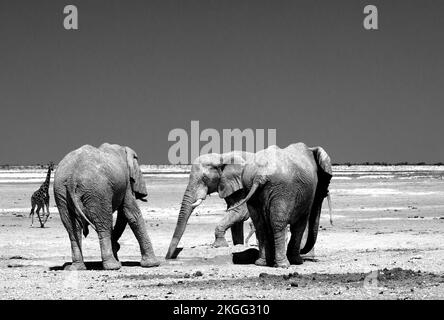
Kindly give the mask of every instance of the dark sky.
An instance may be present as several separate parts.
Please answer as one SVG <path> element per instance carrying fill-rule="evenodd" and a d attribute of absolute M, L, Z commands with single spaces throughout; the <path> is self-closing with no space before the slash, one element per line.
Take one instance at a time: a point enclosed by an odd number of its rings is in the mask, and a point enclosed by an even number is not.
<path fill-rule="evenodd" d="M 105 141 L 128 145 L 135 149 L 143 163 L 168 163 L 168 132 L 175 127 L 189 130 L 191 120 L 200 120 L 200 128 L 277 128 L 277 145 L 284 146 L 297 141 L 323 146 L 335 162 L 387 161 L 432 162 L 444 161 L 443 125 L 444 113 L 444 2 L 435 0 L 347 1 L 208 0 L 154 1 L 0 1 L 0 164 L 33 164 L 61 160 L 66 153 L 84 144 L 98 145 Z M 378 5 L 380 31 L 365 31 L 362 26 L 363 9 L 366 4 Z M 79 31 L 67 31 L 62 28 L 64 4 L 76 4 L 79 10 Z"/>

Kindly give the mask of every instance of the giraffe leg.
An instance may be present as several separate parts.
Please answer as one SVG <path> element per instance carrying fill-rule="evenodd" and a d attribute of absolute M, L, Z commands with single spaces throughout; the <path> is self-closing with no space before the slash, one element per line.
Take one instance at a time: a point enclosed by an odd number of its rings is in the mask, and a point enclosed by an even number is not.
<path fill-rule="evenodd" d="M 34 211 L 35 209 L 36 204 L 32 198 L 31 203 L 32 206 L 31 211 L 29 215 L 30 218 L 31 216 L 31 226 L 33 226 Z"/>
<path fill-rule="evenodd" d="M 32 202 L 32 206 L 29 216 L 30 217 L 34 214 L 35 206 L 36 206 L 34 202 Z"/>
<path fill-rule="evenodd" d="M 46 211 L 46 215 L 44 217 L 43 226 L 47 221 L 48 219 L 50 214 L 49 209 L 49 203 L 45 203 Z"/>
<path fill-rule="evenodd" d="M 41 216 L 40 218 L 40 213 L 39 213 L 41 208 L 43 207 L 42 205 L 38 204 L 36 212 L 37 215 L 40 223 L 41 228 L 45 227 L 44 226 L 42 223 Z"/>

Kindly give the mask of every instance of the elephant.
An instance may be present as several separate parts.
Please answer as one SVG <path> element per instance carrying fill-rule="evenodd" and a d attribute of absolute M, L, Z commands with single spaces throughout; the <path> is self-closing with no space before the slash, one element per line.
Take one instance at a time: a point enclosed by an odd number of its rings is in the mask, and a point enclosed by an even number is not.
<path fill-rule="evenodd" d="M 207 195 L 218 191 L 218 187 L 222 168 L 228 163 L 230 163 L 230 168 L 242 167 L 246 161 L 253 157 L 253 153 L 238 151 L 233 151 L 228 153 L 220 154 L 214 153 L 201 155 L 193 162 L 189 178 L 189 182 L 184 194 L 176 226 L 166 257 L 167 260 L 173 258 L 175 251 L 184 232 L 189 218 L 195 208 L 200 205 Z M 212 246 L 217 247 L 229 246 L 224 236 L 227 229 L 231 228 L 233 243 L 235 245 L 244 243 L 243 224 L 249 217 L 247 205 L 243 205 L 227 213 L 215 229 L 215 240 Z M 228 208 L 241 200 L 243 196 L 239 181 L 232 182 L 238 184 L 232 188 L 241 192 L 232 192 L 231 194 L 219 193 L 219 196 L 225 199 Z"/>
<path fill-rule="evenodd" d="M 85 238 L 88 234 L 88 224 L 98 233 L 103 269 L 108 270 L 118 270 L 121 266 L 117 253 L 120 247 L 118 241 L 128 222 L 139 243 L 142 256 L 140 263 L 142 267 L 154 267 L 160 264 L 154 253 L 144 220 L 136 200 L 146 201 L 147 191 L 143 176 L 139 166 L 136 152 L 129 147 L 105 143 L 98 148 L 89 145 L 85 145 L 67 154 L 59 164 L 55 173 L 54 184 L 54 192 L 56 204 L 63 224 L 68 233 L 71 244 L 72 256 L 72 263 L 64 268 L 68 270 L 86 270 L 83 258 L 81 245 L 82 237 L 82 230 Z M 117 217 L 114 229 L 113 227 L 113 214 L 117 210 Z"/>
<path fill-rule="evenodd" d="M 328 189 L 332 176 L 331 159 L 322 147 L 309 148 L 303 143 L 294 143 L 283 149 L 274 145 L 256 153 L 254 158 L 241 167 L 237 166 L 232 166 L 231 170 L 226 170 L 232 165 L 226 165 L 222 171 L 219 186 L 219 193 L 231 194 L 233 184 L 241 183 L 246 195 L 243 199 L 227 210 L 236 210 L 246 204 L 255 228 L 259 246 L 259 257 L 254 264 L 261 266 L 271 266 L 287 268 L 292 264 L 303 264 L 300 254 L 307 254 L 314 246 L 316 242 L 323 199 L 329 195 Z M 304 247 L 300 249 L 302 237 L 308 222 L 308 236 Z M 291 236 L 286 249 L 286 233 L 287 225 L 290 225 Z"/>

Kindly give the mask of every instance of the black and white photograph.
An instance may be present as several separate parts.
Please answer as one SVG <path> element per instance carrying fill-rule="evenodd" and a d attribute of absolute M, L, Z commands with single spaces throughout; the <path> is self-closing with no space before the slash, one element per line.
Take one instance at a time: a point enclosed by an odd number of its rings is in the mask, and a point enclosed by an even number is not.
<path fill-rule="evenodd" d="M 444 2 L 428 0 L 334 0 L 145 0 L 65 0 L 0 0 L 0 300 L 141 300 L 172 301 L 164 315 L 173 316 L 247 315 L 260 317 L 272 313 L 272 301 L 309 300 L 444 300 Z M 212 309 L 197 302 L 222 301 Z"/>

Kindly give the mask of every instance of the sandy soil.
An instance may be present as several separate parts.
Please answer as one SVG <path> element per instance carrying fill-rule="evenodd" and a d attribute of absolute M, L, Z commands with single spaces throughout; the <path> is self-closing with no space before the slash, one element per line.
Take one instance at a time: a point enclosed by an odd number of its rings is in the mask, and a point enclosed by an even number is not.
<path fill-rule="evenodd" d="M 156 253 L 164 262 L 157 268 L 145 269 L 138 266 L 139 250 L 137 243 L 129 228 L 123 234 L 119 255 L 124 267 L 117 271 L 101 271 L 99 243 L 93 230 L 84 242 L 84 252 L 89 270 L 81 272 L 67 272 L 62 270 L 64 264 L 71 261 L 69 240 L 52 201 L 52 214 L 46 228 L 30 227 L 29 204 L 31 194 L 40 185 L 36 183 L 12 183 L 8 180 L 0 184 L 0 299 L 321 299 L 444 299 L 444 171 L 412 172 L 351 170 L 336 175 L 331 186 L 334 226 L 329 225 L 327 211 L 323 213 L 314 259 L 307 260 L 303 265 L 282 269 L 232 264 L 232 252 L 244 251 L 248 246 L 232 246 L 230 232 L 226 233 L 231 247 L 215 249 L 210 246 L 214 237 L 214 227 L 224 213 L 224 202 L 215 195 L 211 196 L 192 216 L 181 244 L 184 248 L 178 259 L 167 261 L 163 260 L 174 229 L 182 195 L 187 182 L 186 177 L 178 175 L 172 177 L 151 175 L 147 177 L 149 200 L 147 204 L 140 203 Z"/>

